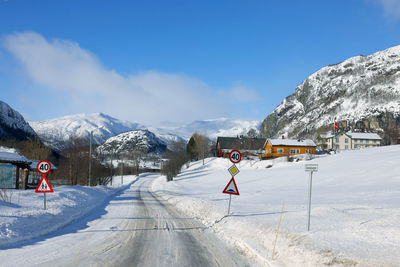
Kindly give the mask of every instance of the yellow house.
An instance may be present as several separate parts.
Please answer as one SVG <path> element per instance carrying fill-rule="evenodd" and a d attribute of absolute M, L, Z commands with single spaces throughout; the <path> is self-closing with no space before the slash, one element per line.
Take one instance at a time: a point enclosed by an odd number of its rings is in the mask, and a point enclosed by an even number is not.
<path fill-rule="evenodd" d="M 281 138 L 283 139 L 267 139 L 264 146 L 264 153 L 260 156 L 263 158 L 272 158 L 286 156 L 291 156 L 301 154 L 316 154 L 316 144 L 312 140 L 308 139 L 301 139 L 297 140 L 291 139 L 287 139 Z"/>

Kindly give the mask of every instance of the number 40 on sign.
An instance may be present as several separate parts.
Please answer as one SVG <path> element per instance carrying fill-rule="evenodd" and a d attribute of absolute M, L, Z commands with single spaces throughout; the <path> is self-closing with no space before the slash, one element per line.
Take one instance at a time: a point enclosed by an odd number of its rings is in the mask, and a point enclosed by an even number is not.
<path fill-rule="evenodd" d="M 35 191 L 35 193 L 44 193 L 44 208 L 46 211 L 46 193 L 52 193 L 54 192 L 50 184 L 45 175 L 51 171 L 51 165 L 48 161 L 44 160 L 40 161 L 39 161 L 37 165 L 37 171 L 43 175 Z"/>

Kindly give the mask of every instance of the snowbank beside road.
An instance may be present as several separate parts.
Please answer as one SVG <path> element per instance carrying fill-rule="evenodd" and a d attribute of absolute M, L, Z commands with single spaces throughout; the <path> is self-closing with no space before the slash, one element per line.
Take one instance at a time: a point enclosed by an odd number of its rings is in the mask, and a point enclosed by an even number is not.
<path fill-rule="evenodd" d="M 64 227 L 72 222 L 82 218 L 93 210 L 100 207 L 105 204 L 110 197 L 129 187 L 132 182 L 136 180 L 136 176 L 123 176 L 123 184 L 120 176 L 113 176 L 113 186 L 107 186 L 86 187 L 78 186 L 62 186 L 53 188 L 55 193 L 47 193 L 46 197 L 47 209 L 43 210 L 43 194 L 34 192 L 34 190 L 8 190 L 8 194 L 11 195 L 11 203 L 0 200 L 0 248 L 4 248 L 22 245 L 26 241 L 49 234 Z"/>
<path fill-rule="evenodd" d="M 227 159 L 215 158 L 207 159 L 204 167 L 201 162 L 196 162 L 186 169 L 172 182 L 167 183 L 164 177 L 157 179 L 152 188 L 156 194 L 163 197 L 189 215 L 197 217 L 212 228 L 221 236 L 244 252 L 266 265 L 291 266 L 352 265 L 367 266 L 396 266 L 400 258 L 400 161 L 400 146 L 391 146 L 352 151 L 345 151 L 338 154 L 315 159 L 307 162 L 277 162 L 270 168 L 265 168 L 271 164 L 267 161 L 258 162 L 242 161 L 238 166 L 240 171 L 235 178 L 241 196 L 232 196 L 231 216 L 226 217 L 229 196 L 221 193 L 230 178 L 227 168 L 232 165 Z M 307 217 L 308 175 L 304 170 L 304 163 L 317 163 L 320 171 L 314 172 L 311 221 L 311 232 L 306 231 Z M 282 201 L 286 204 L 277 246 L 275 261 L 271 261 L 271 257 L 276 228 L 279 220 Z"/>

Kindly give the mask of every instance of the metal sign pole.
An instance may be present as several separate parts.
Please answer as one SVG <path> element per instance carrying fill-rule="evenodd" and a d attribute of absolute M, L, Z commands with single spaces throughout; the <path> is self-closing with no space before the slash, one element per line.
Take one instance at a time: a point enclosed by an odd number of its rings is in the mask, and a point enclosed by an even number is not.
<path fill-rule="evenodd" d="M 227 213 L 228 217 L 230 213 L 231 199 L 231 194 L 229 194 L 229 200 L 228 211 L 228 215 Z"/>
<path fill-rule="evenodd" d="M 44 210 L 46 210 L 46 193 L 44 193 Z"/>
<path fill-rule="evenodd" d="M 308 219 L 307 228 L 309 232 L 310 229 L 310 222 L 311 206 L 311 202 L 312 186 L 312 173 L 314 172 L 310 171 L 309 174 L 309 186 L 308 203 Z"/>

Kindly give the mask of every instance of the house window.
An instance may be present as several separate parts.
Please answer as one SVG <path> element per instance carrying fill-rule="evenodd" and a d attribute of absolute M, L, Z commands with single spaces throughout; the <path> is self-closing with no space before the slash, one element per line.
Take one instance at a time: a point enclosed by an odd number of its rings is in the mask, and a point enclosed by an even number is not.
<path fill-rule="evenodd" d="M 339 138 L 336 138 L 335 141 L 338 142 L 339 142 Z"/>
<path fill-rule="evenodd" d="M 345 149 L 347 150 L 348 149 L 348 145 L 345 145 Z"/>
<path fill-rule="evenodd" d="M 277 153 L 283 153 L 284 151 L 284 149 L 280 148 L 278 150 L 277 148 Z"/>
<path fill-rule="evenodd" d="M 300 150 L 298 149 L 290 149 L 290 154 L 299 154 L 300 152 Z"/>
<path fill-rule="evenodd" d="M 366 140 L 366 143 L 369 143 L 369 140 Z"/>
<path fill-rule="evenodd" d="M 346 143 L 348 143 L 348 139 L 346 137 L 345 142 Z"/>

